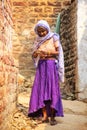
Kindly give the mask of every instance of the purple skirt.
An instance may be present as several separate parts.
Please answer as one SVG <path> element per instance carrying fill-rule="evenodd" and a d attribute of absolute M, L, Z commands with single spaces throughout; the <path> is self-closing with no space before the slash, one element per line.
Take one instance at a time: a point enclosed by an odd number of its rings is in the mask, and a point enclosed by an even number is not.
<path fill-rule="evenodd" d="M 56 115 L 54 116 L 63 116 L 63 110 L 61 98 L 59 85 L 58 74 L 57 69 L 55 64 L 55 60 L 40 60 L 38 65 L 38 69 L 37 67 L 34 83 L 32 89 L 30 100 L 29 107 L 28 116 L 32 117 L 36 117 L 37 115 L 37 117 L 42 115 L 42 112 L 41 107 L 42 109 L 45 105 L 46 106 L 48 114 L 48 116 L 51 116 L 51 109 L 49 108 L 54 108 L 56 112 Z"/>

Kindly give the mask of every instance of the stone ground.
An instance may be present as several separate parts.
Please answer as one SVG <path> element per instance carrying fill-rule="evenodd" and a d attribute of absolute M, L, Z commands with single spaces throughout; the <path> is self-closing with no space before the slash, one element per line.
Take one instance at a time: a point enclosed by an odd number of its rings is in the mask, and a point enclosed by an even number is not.
<path fill-rule="evenodd" d="M 16 111 L 15 111 L 13 115 L 11 115 L 10 120 L 10 129 L 8 130 L 54 130 L 52 129 L 57 130 L 87 130 L 87 103 L 81 102 L 82 101 L 72 100 L 74 101 L 67 100 L 63 100 L 64 112 L 64 117 L 57 117 L 56 119 L 58 122 L 58 124 L 54 126 L 50 126 L 49 122 L 48 124 L 40 124 L 38 125 L 36 121 L 32 120 L 30 120 L 27 116 L 28 107 L 29 97 L 29 93 L 23 92 L 24 93 L 20 93 L 18 97 L 18 107 Z"/>

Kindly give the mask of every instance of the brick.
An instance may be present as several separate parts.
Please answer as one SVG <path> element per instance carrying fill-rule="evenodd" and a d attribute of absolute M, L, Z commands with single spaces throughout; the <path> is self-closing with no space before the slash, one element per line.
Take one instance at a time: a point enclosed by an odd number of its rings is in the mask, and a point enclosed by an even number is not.
<path fill-rule="evenodd" d="M 3 117 L 1 113 L 0 114 L 0 127 L 3 121 Z"/>
<path fill-rule="evenodd" d="M 44 12 L 47 13 L 45 12 L 49 13 L 47 12 L 52 13 L 52 7 L 44 7 Z"/>
<path fill-rule="evenodd" d="M 16 78 L 14 74 L 9 74 L 8 77 L 8 84 L 11 83 L 13 83 L 14 85 L 15 81 Z"/>
<path fill-rule="evenodd" d="M 30 6 L 38 6 L 39 4 L 39 3 L 33 0 L 34 1 L 29 1 L 28 4 Z"/>
<path fill-rule="evenodd" d="M 39 14 L 39 17 L 45 17 L 45 18 L 49 15 L 46 13 L 47 14 L 43 13 L 45 14 Z"/>
<path fill-rule="evenodd" d="M 34 8 L 34 11 L 37 12 L 42 12 L 42 8 Z"/>
<path fill-rule="evenodd" d="M 8 95 L 11 94 L 11 88 L 10 88 L 10 84 L 8 84 L 9 87 L 6 88 L 6 92 Z M 10 103 L 10 100 L 9 100 L 9 103 Z M 7 103 L 7 104 L 9 104 Z M 7 101 L 8 102 L 8 101 Z"/>
<path fill-rule="evenodd" d="M 58 14 L 61 10 L 61 8 L 53 8 L 53 14 Z"/>
<path fill-rule="evenodd" d="M 31 7 L 30 6 L 28 10 L 27 8 L 28 13 L 31 13 L 35 10 Z"/>
<path fill-rule="evenodd" d="M 5 83 L 5 76 L 3 72 L 0 72 L 0 86 L 3 86 Z"/>
<path fill-rule="evenodd" d="M 33 18 L 32 20 L 30 17 L 29 22 L 31 23 L 35 23 L 35 19 Z"/>
<path fill-rule="evenodd" d="M 2 58 L 4 64 L 10 65 L 14 66 L 14 62 L 13 58 L 7 55 L 4 55 Z"/>
<path fill-rule="evenodd" d="M 13 6 L 26 6 L 27 5 L 26 2 L 13 2 Z"/>
<path fill-rule="evenodd" d="M 34 14 L 35 13 L 31 14 L 30 15 L 31 19 L 33 17 L 35 17 L 33 18 L 38 17 L 38 13 Z"/>
<path fill-rule="evenodd" d="M 57 18 L 58 14 L 49 14 L 49 17 L 52 18 Z"/>
<path fill-rule="evenodd" d="M 3 87 L 0 87 L 0 101 L 4 96 L 4 91 Z"/>
<path fill-rule="evenodd" d="M 39 5 L 41 6 L 45 5 L 44 6 L 48 4 L 44 1 L 45 2 L 40 2 Z"/>
<path fill-rule="evenodd" d="M 5 45 L 6 41 L 6 37 L 5 39 L 4 34 L 2 34 L 0 35 L 0 39 Z"/>
<path fill-rule="evenodd" d="M 63 6 L 67 6 L 71 5 L 71 1 L 64 1 L 63 4 Z"/>
<path fill-rule="evenodd" d="M 0 101 L 0 114 L 3 110 L 4 112 L 4 110 L 6 106 L 5 102 L 3 101 L 4 100 Z"/>
<path fill-rule="evenodd" d="M 53 19 L 49 18 L 48 20 L 47 18 L 48 23 L 50 23 L 50 25 L 54 23 L 56 23 L 56 19 L 55 18 Z"/>
<path fill-rule="evenodd" d="M 3 71 L 3 66 L 1 62 L 0 65 L 0 72 Z"/>
<path fill-rule="evenodd" d="M 3 12 L 1 7 L 0 9 L 0 15 L 1 21 L 3 18 Z"/>
<path fill-rule="evenodd" d="M 2 3 L 0 0 L 0 8 L 2 4 Z"/>
<path fill-rule="evenodd" d="M 61 8 L 61 2 L 55 1 L 56 2 L 50 1 L 46 2 L 48 3 L 48 6 L 60 6 Z"/>
<path fill-rule="evenodd" d="M 12 64 L 11 63 L 7 55 L 6 55 L 2 57 L 3 63 L 8 65 Z"/>
<path fill-rule="evenodd" d="M 5 72 L 10 72 L 10 66 L 6 64 L 4 66 Z"/>

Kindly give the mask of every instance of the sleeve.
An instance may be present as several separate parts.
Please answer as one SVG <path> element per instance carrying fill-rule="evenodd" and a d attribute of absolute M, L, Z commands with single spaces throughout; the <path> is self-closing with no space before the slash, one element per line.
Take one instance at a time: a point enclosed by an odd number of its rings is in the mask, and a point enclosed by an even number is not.
<path fill-rule="evenodd" d="M 62 45 L 59 43 L 59 51 L 58 64 L 58 70 L 60 82 L 64 82 L 64 57 Z"/>
<path fill-rule="evenodd" d="M 57 64 L 58 62 L 58 73 L 60 82 L 64 82 L 64 57 L 62 45 L 61 46 L 59 34 L 55 34 L 53 38 L 54 38 L 54 42 L 57 47 L 58 45 L 59 51 L 57 62 L 58 60 Z"/>
<path fill-rule="evenodd" d="M 53 39 L 55 48 L 58 48 L 59 46 L 59 39 L 60 41 L 59 36 L 58 34 L 54 34 Z"/>

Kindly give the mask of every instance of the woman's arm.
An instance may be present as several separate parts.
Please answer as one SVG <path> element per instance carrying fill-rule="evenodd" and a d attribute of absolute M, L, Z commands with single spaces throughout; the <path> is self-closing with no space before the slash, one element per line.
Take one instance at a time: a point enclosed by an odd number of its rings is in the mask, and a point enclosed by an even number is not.
<path fill-rule="evenodd" d="M 35 58 L 39 55 L 40 57 L 44 57 L 47 56 L 47 53 L 43 51 L 38 51 L 38 50 L 34 52 L 32 56 Z"/>
<path fill-rule="evenodd" d="M 58 52 L 59 48 L 57 47 L 56 46 L 55 51 L 49 51 L 48 50 L 47 55 L 52 56 L 50 55 L 54 56 L 58 56 Z"/>
<path fill-rule="evenodd" d="M 45 57 L 58 56 L 58 52 L 59 54 L 58 50 L 59 52 L 58 42 L 57 40 L 54 44 L 55 50 L 54 48 L 52 52 L 50 49 L 47 51 L 43 49 L 44 50 L 39 50 L 39 49 L 33 53 L 33 57 L 35 58 L 39 55 L 41 57 Z"/>
<path fill-rule="evenodd" d="M 54 42 L 54 47 L 55 47 L 54 51 L 52 51 L 51 50 L 50 55 L 57 56 L 58 56 L 59 52 L 59 41 L 58 40 Z"/>

